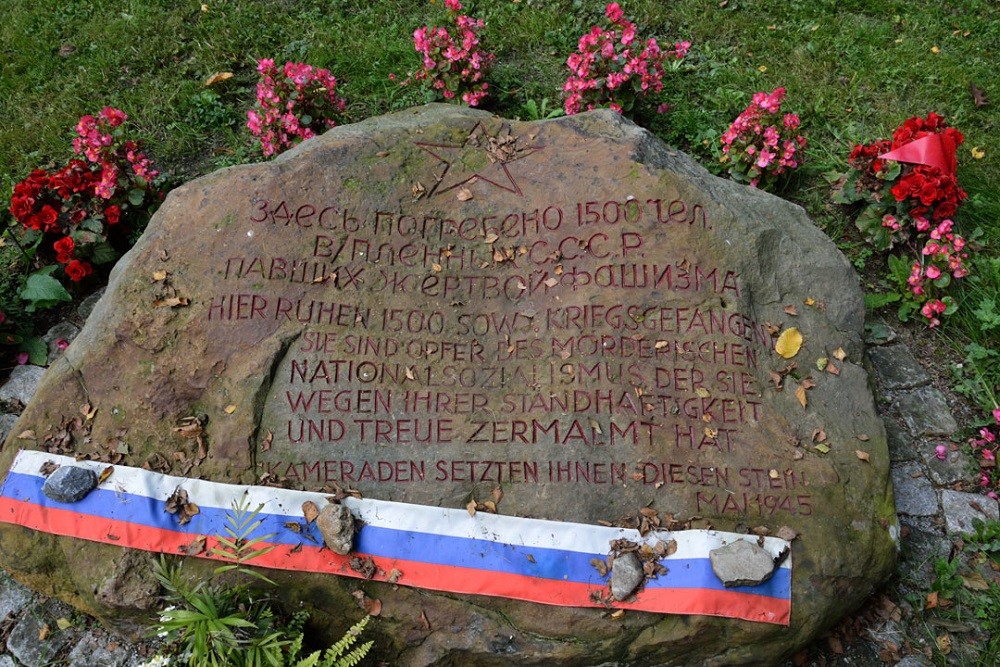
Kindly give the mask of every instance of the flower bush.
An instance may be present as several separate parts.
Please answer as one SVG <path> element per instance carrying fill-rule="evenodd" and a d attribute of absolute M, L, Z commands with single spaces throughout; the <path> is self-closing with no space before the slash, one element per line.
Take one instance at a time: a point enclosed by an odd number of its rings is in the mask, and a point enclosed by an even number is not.
<path fill-rule="evenodd" d="M 567 115 L 598 108 L 610 108 L 619 113 L 630 110 L 637 98 L 663 91 L 665 71 L 677 68 L 691 46 L 690 41 L 676 42 L 672 48 L 664 50 L 653 37 L 644 42 L 638 38 L 636 26 L 626 18 L 619 4 L 615 2 L 606 5 L 605 14 L 610 24 L 606 29 L 596 25 L 579 39 L 577 52 L 569 56 L 566 63 L 571 73 L 563 85 L 564 108 Z M 661 104 L 657 110 L 663 113 L 668 107 Z"/>
<path fill-rule="evenodd" d="M 454 34 L 445 27 L 422 26 L 413 33 L 414 47 L 422 59 L 421 67 L 404 82 L 419 81 L 429 90 L 447 100 L 459 98 L 470 106 L 478 106 L 487 95 L 488 85 L 484 78 L 495 59 L 495 55 L 483 49 L 479 39 L 479 31 L 486 26 L 484 21 L 463 14 L 463 7 L 458 0 L 445 0 L 448 21 L 452 26 Z"/>
<path fill-rule="evenodd" d="M 335 126 L 340 115 L 346 109 L 346 101 L 337 95 L 337 80 L 327 69 L 313 67 L 305 63 L 287 62 L 280 69 L 270 58 L 258 60 L 257 70 L 260 76 L 256 91 L 256 106 L 247 112 L 247 126 L 251 133 L 259 139 L 265 156 L 277 155 L 300 142 L 316 136 L 317 132 Z"/>
<path fill-rule="evenodd" d="M 885 155 L 931 135 L 942 145 L 941 152 L 953 160 L 954 149 L 964 141 L 963 134 L 948 125 L 941 116 L 931 111 L 926 118 L 914 117 L 908 119 L 893 133 L 893 137 L 855 146 L 848 159 L 850 169 L 836 200 L 841 203 L 864 203 L 856 222 L 857 227 L 878 250 L 887 250 L 899 245 L 907 247 L 916 258 L 906 262 L 890 257 L 891 272 L 903 289 L 900 317 L 905 320 L 910 312 L 918 310 L 931 328 L 939 326 L 943 315 L 951 314 L 957 307 L 952 296 L 946 293 L 952 281 L 969 275 L 966 241 L 956 230 L 954 216 L 967 194 L 958 184 L 953 163 L 949 168 L 928 164 L 913 164 L 885 158 Z"/>
<path fill-rule="evenodd" d="M 997 457 L 1000 452 L 1000 409 L 995 408 L 992 412 L 994 424 L 980 429 L 979 436 L 971 438 L 969 442 L 973 450 L 978 455 L 980 468 L 980 484 L 989 497 L 997 500 L 1000 489 L 1000 475 L 997 468 Z"/>
<path fill-rule="evenodd" d="M 800 153 L 805 147 L 808 140 L 799 132 L 800 118 L 794 113 L 781 114 L 781 106 L 787 91 L 782 87 L 769 93 L 759 92 L 755 93 L 750 104 L 734 121 L 721 137 L 722 153 L 720 159 L 733 179 L 757 187 L 764 187 L 774 183 L 781 175 L 798 167 L 800 160 Z"/>
<path fill-rule="evenodd" d="M 93 266 L 115 261 L 127 243 L 131 231 L 145 223 L 161 196 L 154 183 L 159 173 L 136 141 L 124 139 L 125 112 L 107 106 L 95 116 L 85 114 L 77 124 L 72 148 L 78 157 L 53 170 L 36 169 L 14 187 L 10 207 L 11 213 L 22 226 L 26 243 L 35 245 L 40 265 L 58 263 L 66 277 L 73 282 L 80 282 L 93 272 Z"/>

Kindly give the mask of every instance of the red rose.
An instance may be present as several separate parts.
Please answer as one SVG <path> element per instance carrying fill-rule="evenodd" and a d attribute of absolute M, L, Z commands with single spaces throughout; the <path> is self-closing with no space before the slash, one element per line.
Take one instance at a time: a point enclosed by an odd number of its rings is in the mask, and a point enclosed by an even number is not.
<path fill-rule="evenodd" d="M 71 261 L 75 247 L 75 243 L 71 237 L 67 236 L 56 241 L 53 246 L 57 254 L 56 259 L 61 263 L 65 264 Z"/>
<path fill-rule="evenodd" d="M 118 223 L 120 219 L 120 215 L 121 211 L 119 205 L 111 205 L 104 210 L 105 218 L 109 225 L 114 225 Z"/>
<path fill-rule="evenodd" d="M 74 282 L 78 282 L 88 275 L 92 274 L 92 267 L 87 263 L 74 259 L 67 264 L 64 269 L 67 276 Z"/>

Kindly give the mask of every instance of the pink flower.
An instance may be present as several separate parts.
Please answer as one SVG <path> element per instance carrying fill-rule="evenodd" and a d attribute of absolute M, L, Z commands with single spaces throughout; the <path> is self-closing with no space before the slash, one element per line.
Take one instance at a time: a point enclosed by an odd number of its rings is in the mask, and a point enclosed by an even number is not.
<path fill-rule="evenodd" d="M 64 350 L 68 348 L 69 342 L 64 338 L 60 338 L 56 340 L 56 346 L 58 350 Z"/>
<path fill-rule="evenodd" d="M 942 444 L 938 444 L 935 449 L 935 453 L 937 458 L 942 461 L 946 459 L 948 451 L 946 446 Z"/>
<path fill-rule="evenodd" d="M 16 360 L 19 365 L 26 365 L 30 358 L 28 352 L 19 352 L 16 356 Z"/>

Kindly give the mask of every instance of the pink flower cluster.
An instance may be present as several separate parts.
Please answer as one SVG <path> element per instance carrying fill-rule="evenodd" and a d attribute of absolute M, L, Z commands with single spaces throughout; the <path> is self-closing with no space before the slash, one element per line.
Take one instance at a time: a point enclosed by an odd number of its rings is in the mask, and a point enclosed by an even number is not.
<path fill-rule="evenodd" d="M 939 316 L 944 314 L 948 306 L 944 301 L 934 296 L 937 289 L 947 288 L 952 278 L 959 279 L 969 275 L 969 270 L 964 262 L 968 259 L 965 238 L 953 232 L 954 222 L 948 218 L 932 228 L 930 222 L 924 218 L 916 218 L 914 227 L 917 231 L 919 241 L 925 234 L 927 238 L 918 260 L 913 263 L 907 282 L 913 295 L 919 300 L 925 300 L 920 312 L 928 321 L 928 326 L 932 328 L 940 325 Z M 896 231 L 900 228 L 898 222 L 889 223 L 886 219 L 894 217 L 888 214 L 883 220 L 883 224 Z"/>
<path fill-rule="evenodd" d="M 280 69 L 270 58 L 258 60 L 257 69 L 261 79 L 257 85 L 256 93 L 257 103 L 255 108 L 248 111 L 247 127 L 255 137 L 259 138 L 265 157 L 280 153 L 303 140 L 316 136 L 316 129 L 335 127 L 337 118 L 346 108 L 345 100 L 336 94 L 337 81 L 328 70 L 314 67 L 305 63 L 286 62 Z"/>
<path fill-rule="evenodd" d="M 107 243 L 120 246 L 128 239 L 128 228 L 148 216 L 160 195 L 150 184 L 159 175 L 151 160 L 141 152 L 137 143 L 130 140 L 122 141 L 122 126 L 128 116 L 118 108 L 106 107 L 97 116 L 85 115 L 78 122 L 73 147 L 76 154 L 83 155 L 86 159 L 72 159 L 63 167 L 49 171 L 37 169 L 14 187 L 10 210 L 25 231 L 26 236 L 40 242 L 40 257 L 63 265 L 64 274 L 73 282 L 79 282 L 94 271 L 89 260 L 99 263 L 110 261 L 116 254 Z"/>
<path fill-rule="evenodd" d="M 485 25 L 484 21 L 462 14 L 463 8 L 459 0 L 444 0 L 449 20 L 453 25 L 454 35 L 445 27 L 422 26 L 413 33 L 414 47 L 422 59 L 421 67 L 407 79 L 421 82 L 432 91 L 449 101 L 457 97 L 470 106 L 476 106 L 487 96 L 488 84 L 484 79 L 496 56 L 484 51 L 480 43 L 479 32 Z"/>
<path fill-rule="evenodd" d="M 727 164 L 730 175 L 735 179 L 755 187 L 773 182 L 781 175 L 799 166 L 799 151 L 806 147 L 807 139 L 799 133 L 800 119 L 794 112 L 781 115 L 781 106 L 786 94 L 785 88 L 780 87 L 770 93 L 756 92 L 751 102 L 722 135 L 722 163 Z"/>
<path fill-rule="evenodd" d="M 969 441 L 973 451 L 979 453 L 980 477 L 980 484 L 990 498 L 997 499 L 1000 488 L 1000 476 L 997 472 L 997 456 L 1000 451 L 1000 408 L 995 408 L 992 412 L 995 424 L 980 429 L 978 438 L 973 436 Z"/>
<path fill-rule="evenodd" d="M 638 38 L 635 24 L 629 21 L 618 3 L 614 2 L 606 6 L 605 14 L 610 23 L 608 28 L 594 26 L 579 39 L 577 52 L 569 56 L 566 63 L 571 73 L 563 85 L 564 111 L 569 115 L 606 106 L 619 113 L 629 109 L 636 98 L 663 91 L 665 70 L 683 59 L 691 46 L 690 42 L 676 42 L 671 49 L 663 50 L 653 37 L 644 42 Z M 659 111 L 666 111 L 666 105 L 660 105 Z"/>

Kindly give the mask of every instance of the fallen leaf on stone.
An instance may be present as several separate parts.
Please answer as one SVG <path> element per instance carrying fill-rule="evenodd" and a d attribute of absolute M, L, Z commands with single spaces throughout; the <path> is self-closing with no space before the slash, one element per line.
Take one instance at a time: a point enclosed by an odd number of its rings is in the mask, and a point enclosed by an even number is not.
<path fill-rule="evenodd" d="M 367 579 L 371 579 L 377 572 L 377 567 L 371 557 L 352 557 L 349 562 L 349 565 L 351 569 L 361 574 Z"/>
<path fill-rule="evenodd" d="M 351 594 L 357 601 L 360 607 L 369 615 L 375 617 L 380 616 L 382 604 L 380 600 L 368 597 L 362 590 L 356 590 Z"/>
<path fill-rule="evenodd" d="M 114 471 L 114 466 L 108 466 L 103 469 L 98 478 L 97 484 L 100 485 L 104 483 L 112 474 Z"/>
<path fill-rule="evenodd" d="M 492 491 L 492 498 L 495 503 L 499 503 L 503 498 L 504 494 L 503 490 L 500 486 L 496 486 Z"/>
<path fill-rule="evenodd" d="M 18 439 L 36 439 L 35 431 L 31 430 L 26 430 L 17 435 Z"/>
<path fill-rule="evenodd" d="M 833 351 L 832 355 L 839 361 L 843 361 L 847 357 L 847 353 L 843 349 L 842 347 L 838 347 L 837 349 Z"/>
<path fill-rule="evenodd" d="M 828 373 L 838 377 L 841 369 L 831 362 L 827 364 L 824 370 Z"/>
<path fill-rule="evenodd" d="M 414 380 L 415 376 L 414 372 L 411 367 L 407 367 L 405 370 L 405 374 L 407 378 L 407 379 Z"/>
<path fill-rule="evenodd" d="M 267 430 L 266 435 L 261 445 L 261 451 L 269 451 L 273 442 L 273 432 Z"/>
<path fill-rule="evenodd" d="M 235 404 L 230 404 L 225 407 L 224 410 L 226 414 L 232 414 L 236 411 L 237 407 Z"/>
<path fill-rule="evenodd" d="M 412 194 L 415 199 L 419 199 L 426 191 L 424 186 L 419 182 L 413 184 L 411 190 Z"/>
<path fill-rule="evenodd" d="M 804 304 L 808 306 L 812 306 L 816 304 L 816 301 L 813 297 L 809 297 L 804 300 Z"/>
<path fill-rule="evenodd" d="M 558 284 L 558 279 L 554 278 L 549 278 L 544 281 L 543 281 L 546 286 L 551 288 Z"/>
<path fill-rule="evenodd" d="M 189 299 L 184 297 L 168 297 L 163 299 L 158 299 L 153 302 L 153 307 L 159 308 L 162 307 L 170 307 L 185 306 L 189 305 Z"/>
<path fill-rule="evenodd" d="M 47 477 L 61 466 L 52 461 L 47 461 L 39 468 L 39 473 L 44 476 Z"/>
<path fill-rule="evenodd" d="M 607 576 L 608 572 L 608 566 L 605 560 L 596 558 L 590 559 L 590 564 L 595 568 L 602 577 Z"/>
<path fill-rule="evenodd" d="M 477 507 L 477 503 L 474 499 L 467 503 L 466 508 L 470 516 L 473 517 L 476 515 Z"/>
<path fill-rule="evenodd" d="M 419 619 L 425 631 L 431 631 L 431 626 L 427 617 L 423 609 L 420 614 Z"/>
<path fill-rule="evenodd" d="M 96 415 L 97 409 L 92 407 L 89 403 L 80 406 L 80 413 L 84 416 L 86 420 L 91 420 Z"/>
<path fill-rule="evenodd" d="M 795 356 L 801 348 L 803 341 L 803 337 L 796 327 L 790 327 L 781 333 L 775 344 L 775 351 L 785 359 L 789 359 Z"/>
<path fill-rule="evenodd" d="M 296 521 L 289 521 L 284 523 L 284 527 L 292 532 L 297 534 L 301 534 L 302 528 L 301 524 Z"/>
<path fill-rule="evenodd" d="M 41 626 L 38 633 L 38 637 L 39 641 L 44 641 L 49 635 L 51 631 L 49 625 L 46 623 Z"/>
<path fill-rule="evenodd" d="M 304 517 L 306 520 L 307 524 L 314 522 L 320 513 L 317 505 L 312 501 L 305 501 L 302 505 L 302 509 Z"/>
<path fill-rule="evenodd" d="M 826 357 L 821 357 L 817 359 L 816 364 L 817 369 L 821 371 L 827 368 L 830 360 Z"/>
<path fill-rule="evenodd" d="M 458 192 L 456 198 L 460 201 L 467 201 L 473 199 L 473 195 L 471 191 L 467 188 L 461 188 Z"/>
<path fill-rule="evenodd" d="M 438 263 L 432 263 L 432 270 L 435 272 L 441 272 L 443 269 L 442 265 Z"/>
<path fill-rule="evenodd" d="M 827 436 L 824 429 L 818 428 L 813 431 L 811 438 L 813 442 L 823 442 Z"/>
<path fill-rule="evenodd" d="M 500 237 L 495 233 L 489 233 L 485 238 L 484 242 L 487 244 L 491 244 L 497 241 Z"/>
<path fill-rule="evenodd" d="M 234 76 L 232 72 L 216 72 L 207 78 L 204 84 L 205 87 L 210 87 L 218 83 L 220 83 L 230 79 Z"/>
<path fill-rule="evenodd" d="M 860 434 L 856 436 L 858 440 L 865 442 L 869 441 L 870 437 L 866 434 Z"/>
<path fill-rule="evenodd" d="M 946 633 L 937 637 L 935 642 L 940 652 L 944 655 L 950 654 L 952 647 L 952 641 L 949 635 Z"/>
<path fill-rule="evenodd" d="M 610 614 L 610 619 L 617 620 L 621 618 L 625 615 L 625 609 L 618 609 Z"/>
<path fill-rule="evenodd" d="M 808 401 L 805 386 L 799 383 L 795 391 L 795 395 L 797 399 L 800 403 L 804 409 L 807 405 Z"/>
<path fill-rule="evenodd" d="M 802 451 L 797 449 L 793 454 L 793 460 L 800 460 L 804 458 L 804 454 Z"/>
<path fill-rule="evenodd" d="M 695 390 L 696 395 L 701 398 L 709 398 L 711 394 L 708 390 L 703 387 L 697 387 Z"/>
<path fill-rule="evenodd" d="M 822 443 L 817 445 L 813 448 L 822 454 L 826 454 L 830 452 L 830 447 L 827 445 Z"/>
<path fill-rule="evenodd" d="M 796 307 L 793 305 L 788 305 L 783 308 L 785 313 L 794 316 L 798 315 Z"/>
<path fill-rule="evenodd" d="M 72 624 L 70 620 L 64 617 L 60 617 L 56 622 L 57 627 L 61 630 L 65 630 L 69 628 Z"/>
<path fill-rule="evenodd" d="M 783 526 L 779 528 L 776 534 L 776 537 L 790 542 L 794 540 L 798 537 L 798 533 L 792 528 L 788 526 Z"/>
<path fill-rule="evenodd" d="M 396 584 L 399 579 L 402 575 L 401 571 L 395 568 L 390 571 L 386 581 L 391 584 Z"/>
<path fill-rule="evenodd" d="M 861 450 L 856 450 L 856 455 L 859 460 L 867 462 L 870 462 L 870 454 Z"/>
<path fill-rule="evenodd" d="M 206 545 L 206 536 L 201 536 L 190 543 L 181 547 L 178 553 L 189 556 L 195 556 L 205 551 Z"/>
<path fill-rule="evenodd" d="M 937 608 L 939 605 L 939 593 L 936 591 L 932 591 L 927 594 L 925 600 L 925 605 L 924 610 L 931 610 Z"/>

